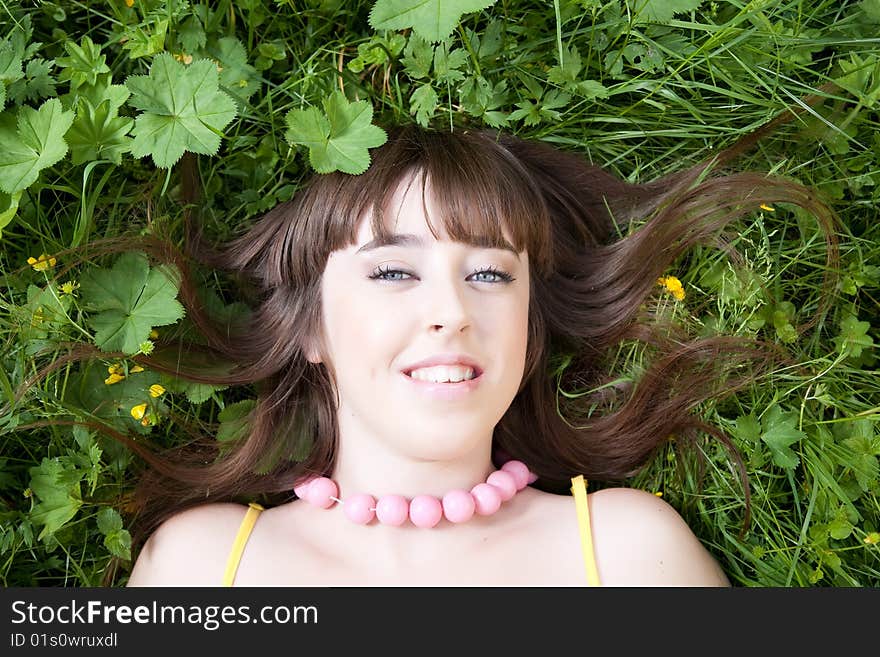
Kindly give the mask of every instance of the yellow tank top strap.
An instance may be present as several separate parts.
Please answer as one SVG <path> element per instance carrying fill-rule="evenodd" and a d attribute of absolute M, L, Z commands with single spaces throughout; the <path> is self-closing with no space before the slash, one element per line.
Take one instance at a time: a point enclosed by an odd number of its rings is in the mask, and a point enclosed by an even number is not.
<path fill-rule="evenodd" d="M 586 571 L 587 581 L 590 586 L 600 586 L 600 581 L 596 564 L 592 536 L 589 506 L 585 480 L 582 474 L 572 478 L 572 491 L 575 501 L 579 524 L 581 543 Z"/>
<path fill-rule="evenodd" d="M 233 543 L 232 549 L 228 558 L 222 584 L 225 587 L 232 587 L 238 567 L 246 544 L 259 515 L 265 509 L 261 505 L 251 502 L 247 511 L 243 519 Z"/>

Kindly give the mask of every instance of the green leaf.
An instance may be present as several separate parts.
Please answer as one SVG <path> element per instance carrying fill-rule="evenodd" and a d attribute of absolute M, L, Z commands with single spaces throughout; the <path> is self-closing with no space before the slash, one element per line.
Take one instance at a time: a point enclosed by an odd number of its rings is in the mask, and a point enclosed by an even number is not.
<path fill-rule="evenodd" d="M 63 158 L 68 148 L 63 138 L 74 118 L 73 111 L 64 111 L 59 100 L 54 98 L 47 101 L 37 110 L 23 106 L 18 113 L 17 131 L 13 132 L 8 125 L 0 124 L 0 189 L 9 194 L 24 190 L 36 181 L 41 171 L 55 164 Z"/>
<path fill-rule="evenodd" d="M 405 49 L 401 61 L 407 74 L 413 79 L 428 77 L 434 58 L 434 46 L 415 33 L 411 33 Z"/>
<path fill-rule="evenodd" d="M 252 399 L 248 399 L 229 404 L 217 415 L 221 423 L 217 433 L 216 439 L 220 442 L 233 442 L 246 436 L 250 428 L 250 419 L 249 415 L 256 405 L 256 401 Z"/>
<path fill-rule="evenodd" d="M 760 423 L 754 415 L 750 414 L 745 416 L 736 417 L 735 424 L 736 429 L 735 433 L 740 439 L 755 443 L 760 439 L 761 435 Z"/>
<path fill-rule="evenodd" d="M 129 252 L 119 257 L 111 270 L 93 268 L 86 271 L 80 281 L 82 297 L 88 309 L 99 313 L 87 319 L 88 324 L 96 330 L 95 341 L 98 347 L 104 351 L 121 351 L 126 354 L 138 353 L 140 344 L 148 339 L 152 327 L 173 324 L 185 315 L 185 309 L 176 299 L 178 287 L 162 267 L 150 268 L 146 257 L 141 253 Z"/>
<path fill-rule="evenodd" d="M 369 15 L 369 23 L 375 30 L 402 30 L 411 28 L 423 38 L 432 42 L 443 40 L 449 36 L 464 14 L 482 10 L 494 4 L 497 0 L 377 0 Z"/>
<path fill-rule="evenodd" d="M 118 531 L 112 532 L 106 535 L 104 539 L 104 544 L 112 554 L 122 559 L 127 560 L 131 560 L 131 538 L 130 533 L 123 529 Z"/>
<path fill-rule="evenodd" d="M 695 10 L 702 4 L 704 0 L 627 0 L 634 17 L 634 23 L 659 22 L 667 22 L 676 14 L 688 12 Z"/>
<path fill-rule="evenodd" d="M 373 107 L 366 100 L 349 103 L 342 91 L 335 91 L 323 101 L 324 113 L 312 106 L 304 110 L 291 110 L 285 117 L 288 128 L 284 136 L 291 145 L 302 145 L 308 147 L 311 166 L 319 173 L 329 173 L 336 170 L 355 175 L 363 173 L 369 165 L 370 159 L 368 149 L 380 146 L 388 139 L 385 131 L 371 123 Z"/>
<path fill-rule="evenodd" d="M 209 45 L 208 52 L 219 61 L 222 69 L 219 77 L 221 86 L 234 96 L 245 101 L 259 89 L 260 83 L 257 70 L 247 62 L 247 54 L 244 47 L 238 39 L 233 37 L 223 37 L 214 45 Z"/>
<path fill-rule="evenodd" d="M 11 43 L 3 40 L 0 44 L 0 83 L 4 83 L 7 86 L 15 82 L 24 76 L 21 57 L 17 55 Z"/>
<path fill-rule="evenodd" d="M 577 77 L 582 67 L 581 55 L 576 47 L 573 46 L 564 50 L 565 55 L 564 61 L 548 70 L 548 79 L 551 83 L 559 85 L 567 88 L 577 82 Z"/>
<path fill-rule="evenodd" d="M 869 21 L 870 22 L 875 24 L 880 23 L 880 0 L 863 0 L 859 4 L 860 9 L 865 13 Z"/>
<path fill-rule="evenodd" d="M 99 74 L 110 73 L 110 68 L 105 64 L 106 57 L 102 55 L 100 46 L 96 46 L 89 37 L 85 36 L 82 41 L 82 45 L 78 45 L 72 41 L 64 41 L 64 47 L 69 56 L 57 58 L 56 63 L 62 70 L 60 76 L 60 80 L 71 80 L 71 92 L 85 84 L 92 85 L 96 84 Z"/>
<path fill-rule="evenodd" d="M 121 517 L 117 510 L 111 507 L 103 507 L 97 514 L 96 519 L 98 528 L 101 533 L 106 535 L 112 532 L 120 530 L 123 526 L 123 522 Z"/>
<path fill-rule="evenodd" d="M 55 95 L 55 81 L 50 72 L 55 61 L 38 58 L 29 61 L 25 70 L 25 77 L 11 84 L 8 90 L 8 96 L 14 103 L 19 104 L 26 102 L 36 102 L 42 98 L 48 98 Z"/>
<path fill-rule="evenodd" d="M 869 322 L 865 321 L 859 321 L 854 315 L 847 315 L 840 323 L 840 334 L 834 338 L 838 351 L 851 357 L 856 358 L 860 357 L 864 349 L 872 348 L 874 345 L 872 337 L 866 334 L 871 327 Z"/>
<path fill-rule="evenodd" d="M 151 56 L 162 52 L 164 48 L 165 37 L 169 24 L 169 20 L 158 20 L 152 26 L 154 31 L 148 32 L 140 27 L 129 28 L 125 34 L 122 47 L 129 52 L 129 57 L 133 59 L 141 57 Z"/>
<path fill-rule="evenodd" d="M 186 53 L 193 53 L 204 47 L 206 43 L 206 34 L 202 25 L 198 17 L 194 15 L 190 15 L 183 23 L 178 26 L 177 33 L 178 38 Z"/>
<path fill-rule="evenodd" d="M 30 513 L 30 518 L 35 524 L 44 526 L 39 535 L 38 540 L 54 533 L 75 516 L 82 504 L 80 485 L 82 474 L 68 463 L 64 464 L 58 459 L 51 459 L 44 457 L 40 465 L 28 469 L 31 476 L 30 488 L 40 501 Z"/>
<path fill-rule="evenodd" d="M 425 83 L 417 88 L 410 97 L 410 114 L 415 114 L 417 122 L 423 127 L 427 127 L 429 119 L 432 118 L 438 105 L 438 96 L 430 83 Z"/>
<path fill-rule="evenodd" d="M 792 412 L 784 413 L 779 406 L 774 404 L 767 412 L 762 419 L 763 432 L 761 438 L 770 448 L 774 463 L 783 468 L 795 468 L 799 462 L 798 455 L 789 447 L 805 437 L 804 433 L 796 428 L 798 417 L 796 413 Z"/>
<path fill-rule="evenodd" d="M 219 148 L 222 129 L 236 116 L 235 106 L 231 98 L 219 89 L 216 63 L 203 58 L 186 68 L 165 52 L 155 58 L 148 76 L 131 76 L 125 81 L 132 94 L 129 104 L 144 112 L 135 119 L 131 152 L 136 158 L 151 155 L 156 167 L 169 168 L 178 161 L 185 151 L 214 156 Z"/>
<path fill-rule="evenodd" d="M 134 124 L 133 120 L 118 116 L 111 106 L 110 100 L 105 100 L 96 108 L 86 99 L 82 97 L 76 119 L 67 134 L 67 140 L 70 146 L 73 164 L 80 164 L 88 161 L 107 159 L 119 165 L 123 153 L 128 152 L 132 139 L 126 136 Z"/>
<path fill-rule="evenodd" d="M 4 227 L 10 223 L 15 216 L 18 208 L 22 192 L 20 191 L 10 194 L 0 190 L 0 237 L 2 237 L 2 231 Z"/>
<path fill-rule="evenodd" d="M 446 44 L 442 44 L 436 48 L 434 56 L 434 74 L 437 82 L 453 84 L 464 79 L 464 73 L 458 69 L 466 63 L 467 59 L 467 53 L 462 49 L 458 48 L 447 52 Z"/>

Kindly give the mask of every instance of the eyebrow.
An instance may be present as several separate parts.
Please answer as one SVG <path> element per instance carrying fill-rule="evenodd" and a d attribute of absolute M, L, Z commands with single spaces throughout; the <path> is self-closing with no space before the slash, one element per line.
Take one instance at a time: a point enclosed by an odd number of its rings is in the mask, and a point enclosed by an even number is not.
<path fill-rule="evenodd" d="M 355 254 L 359 254 L 371 251 L 380 248 L 388 246 L 394 246 L 418 248 L 424 248 L 425 242 L 420 236 L 412 234 L 399 234 L 391 233 L 385 240 L 380 237 L 376 237 L 359 248 Z M 511 252 L 520 260 L 519 254 L 512 245 L 505 241 L 500 247 L 491 243 L 488 238 L 480 237 L 475 240 L 474 245 L 479 248 L 490 249 L 494 249 L 499 248 Z"/>

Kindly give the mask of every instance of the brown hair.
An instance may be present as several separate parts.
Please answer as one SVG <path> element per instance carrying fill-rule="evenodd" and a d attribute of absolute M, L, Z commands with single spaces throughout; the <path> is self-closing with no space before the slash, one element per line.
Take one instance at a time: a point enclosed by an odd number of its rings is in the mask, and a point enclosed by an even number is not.
<path fill-rule="evenodd" d="M 137 544 L 174 512 L 207 501 L 259 499 L 265 503 L 291 498 L 294 483 L 306 473 L 331 473 L 337 448 L 333 368 L 307 360 L 309 349 L 326 356 L 321 339 L 321 275 L 330 252 L 354 243 L 360 219 L 371 214 L 374 234 L 383 235 L 387 199 L 409 172 L 430 180 L 442 227 L 451 239 L 486 246 L 502 245 L 506 229 L 517 251 L 528 250 L 531 269 L 527 363 L 520 390 L 494 430 L 494 447 L 528 464 L 543 490 L 565 492 L 574 474 L 605 481 L 621 480 L 638 472 L 673 434 L 683 445 L 706 433 L 729 447 L 746 484 L 743 462 L 726 435 L 694 414 L 700 405 L 742 388 L 785 356 L 778 347 L 742 337 L 691 338 L 675 325 L 658 321 L 649 302 L 658 278 L 677 257 L 696 244 L 713 243 L 724 248 L 721 229 L 765 203 L 792 203 L 818 218 L 827 242 L 826 303 L 831 293 L 837 257 L 833 213 L 813 192 L 795 183 L 748 172 L 707 178 L 709 167 L 725 163 L 760 135 L 752 135 L 708 162 L 643 185 L 625 183 L 574 153 L 487 130 L 438 131 L 403 125 L 390 130 L 387 143 L 371 152 L 372 165 L 359 177 L 338 173 L 313 176 L 291 201 L 280 204 L 219 250 L 209 246 L 190 217 L 184 256 L 165 238 L 111 243 L 106 250 L 136 247 L 180 271 L 180 295 L 201 338 L 196 341 L 161 344 L 152 355 L 135 357 L 136 362 L 194 381 L 218 384 L 255 384 L 257 399 L 243 439 L 223 445 L 179 423 L 197 439 L 159 456 L 136 442 L 108 430 L 154 466 L 140 480 L 134 500 Z M 234 275 L 254 310 L 226 326 L 210 316 L 193 283 L 188 258 Z M 610 369 L 616 348 L 627 340 L 647 345 L 649 362 L 637 380 L 624 381 Z M 197 190 L 192 159 L 184 161 L 184 189 Z M 576 397 L 558 394 L 558 387 L 584 390 Z M 206 371 L 211 362 L 227 364 L 227 372 Z M 72 357 L 100 355 L 82 347 Z"/>

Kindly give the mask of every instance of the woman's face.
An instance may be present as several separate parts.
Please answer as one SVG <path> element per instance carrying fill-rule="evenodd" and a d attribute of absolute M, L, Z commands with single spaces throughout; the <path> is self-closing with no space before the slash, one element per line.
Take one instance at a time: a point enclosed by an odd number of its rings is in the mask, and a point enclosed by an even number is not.
<path fill-rule="evenodd" d="M 422 204 L 422 188 L 419 177 L 407 188 L 407 176 L 392 197 L 386 217 L 391 233 L 415 236 L 396 245 L 376 246 L 368 220 L 362 220 L 355 245 L 330 254 L 322 279 L 322 318 L 328 358 L 335 371 L 340 401 L 338 416 L 343 446 L 348 440 L 366 441 L 392 450 L 397 454 L 426 459 L 451 459 L 491 443 L 492 431 L 515 397 L 524 373 L 528 330 L 529 270 L 527 253 L 474 247 L 431 236 Z M 479 376 L 470 383 L 423 383 L 405 374 L 414 364 L 436 356 L 458 354 L 474 359 Z M 429 179 L 424 197 L 431 218 L 440 218 L 431 198 Z"/>

